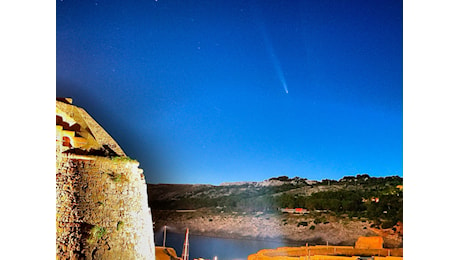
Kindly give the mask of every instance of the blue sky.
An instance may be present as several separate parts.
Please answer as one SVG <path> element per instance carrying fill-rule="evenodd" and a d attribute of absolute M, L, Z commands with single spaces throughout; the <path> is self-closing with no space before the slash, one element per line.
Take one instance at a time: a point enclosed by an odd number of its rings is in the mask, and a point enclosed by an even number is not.
<path fill-rule="evenodd" d="M 297 176 L 319 180 L 325 178 L 338 179 L 346 175 L 365 173 L 375 176 L 402 175 L 403 100 L 402 61 L 402 1 L 165 1 L 64 1 L 56 1 L 56 96 L 73 96 L 75 104 L 83 107 L 115 138 L 129 156 L 139 160 L 149 183 L 218 183 L 233 181 L 259 181 L 280 175 Z"/>

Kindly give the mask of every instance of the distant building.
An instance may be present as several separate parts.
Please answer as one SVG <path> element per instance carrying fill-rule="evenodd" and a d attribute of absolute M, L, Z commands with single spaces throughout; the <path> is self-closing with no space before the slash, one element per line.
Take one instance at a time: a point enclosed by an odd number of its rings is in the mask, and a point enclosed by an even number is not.
<path fill-rule="evenodd" d="M 310 211 L 308 209 L 300 208 L 282 208 L 279 210 L 283 213 L 296 214 L 308 214 Z"/>

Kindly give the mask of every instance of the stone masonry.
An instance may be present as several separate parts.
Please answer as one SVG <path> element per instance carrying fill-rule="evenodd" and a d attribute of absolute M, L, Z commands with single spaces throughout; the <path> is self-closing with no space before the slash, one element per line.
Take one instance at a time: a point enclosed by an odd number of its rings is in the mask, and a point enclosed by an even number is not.
<path fill-rule="evenodd" d="M 126 156 L 117 143 L 82 109 L 71 104 L 70 100 L 56 100 L 56 117 L 57 121 L 56 130 L 56 259 L 155 259 L 155 250 L 151 212 L 147 202 L 147 189 L 142 169 L 138 168 L 138 162 Z"/>

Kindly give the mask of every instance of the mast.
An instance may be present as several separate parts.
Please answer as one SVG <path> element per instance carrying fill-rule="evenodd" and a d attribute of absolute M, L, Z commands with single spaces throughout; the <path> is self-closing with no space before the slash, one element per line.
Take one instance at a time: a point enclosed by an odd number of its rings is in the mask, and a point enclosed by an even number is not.
<path fill-rule="evenodd" d="M 182 260 L 189 260 L 189 230 L 187 227 L 186 232 L 186 234 L 183 248 L 182 255 Z"/>
<path fill-rule="evenodd" d="M 163 242 L 163 247 L 165 247 L 166 237 L 166 224 L 164 227 Z"/>

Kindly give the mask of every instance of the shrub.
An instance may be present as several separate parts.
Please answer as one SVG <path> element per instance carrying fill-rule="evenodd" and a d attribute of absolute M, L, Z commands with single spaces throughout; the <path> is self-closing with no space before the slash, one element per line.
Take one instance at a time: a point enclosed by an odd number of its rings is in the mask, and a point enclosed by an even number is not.
<path fill-rule="evenodd" d="M 106 172 L 104 173 L 107 174 L 113 182 L 118 183 L 119 183 L 123 181 L 127 180 L 127 179 L 124 175 L 120 173 Z"/>
<path fill-rule="evenodd" d="M 89 243 L 92 244 L 97 243 L 106 233 L 107 232 L 105 228 L 96 225 L 91 228 L 88 240 Z"/>
<path fill-rule="evenodd" d="M 314 224 L 312 227 L 311 225 L 309 229 L 311 230 L 314 230 L 315 228 Z"/>
<path fill-rule="evenodd" d="M 308 222 L 302 221 L 303 222 L 299 222 L 297 225 L 297 227 L 302 226 L 308 226 Z"/>
<path fill-rule="evenodd" d="M 113 174 L 111 177 L 112 180 L 117 183 L 120 182 L 121 182 L 122 178 L 122 174 Z"/>
<path fill-rule="evenodd" d="M 384 221 L 386 222 L 383 222 L 381 226 L 382 226 L 382 229 L 387 229 L 393 227 L 393 226 L 392 222 L 388 221 Z"/>

